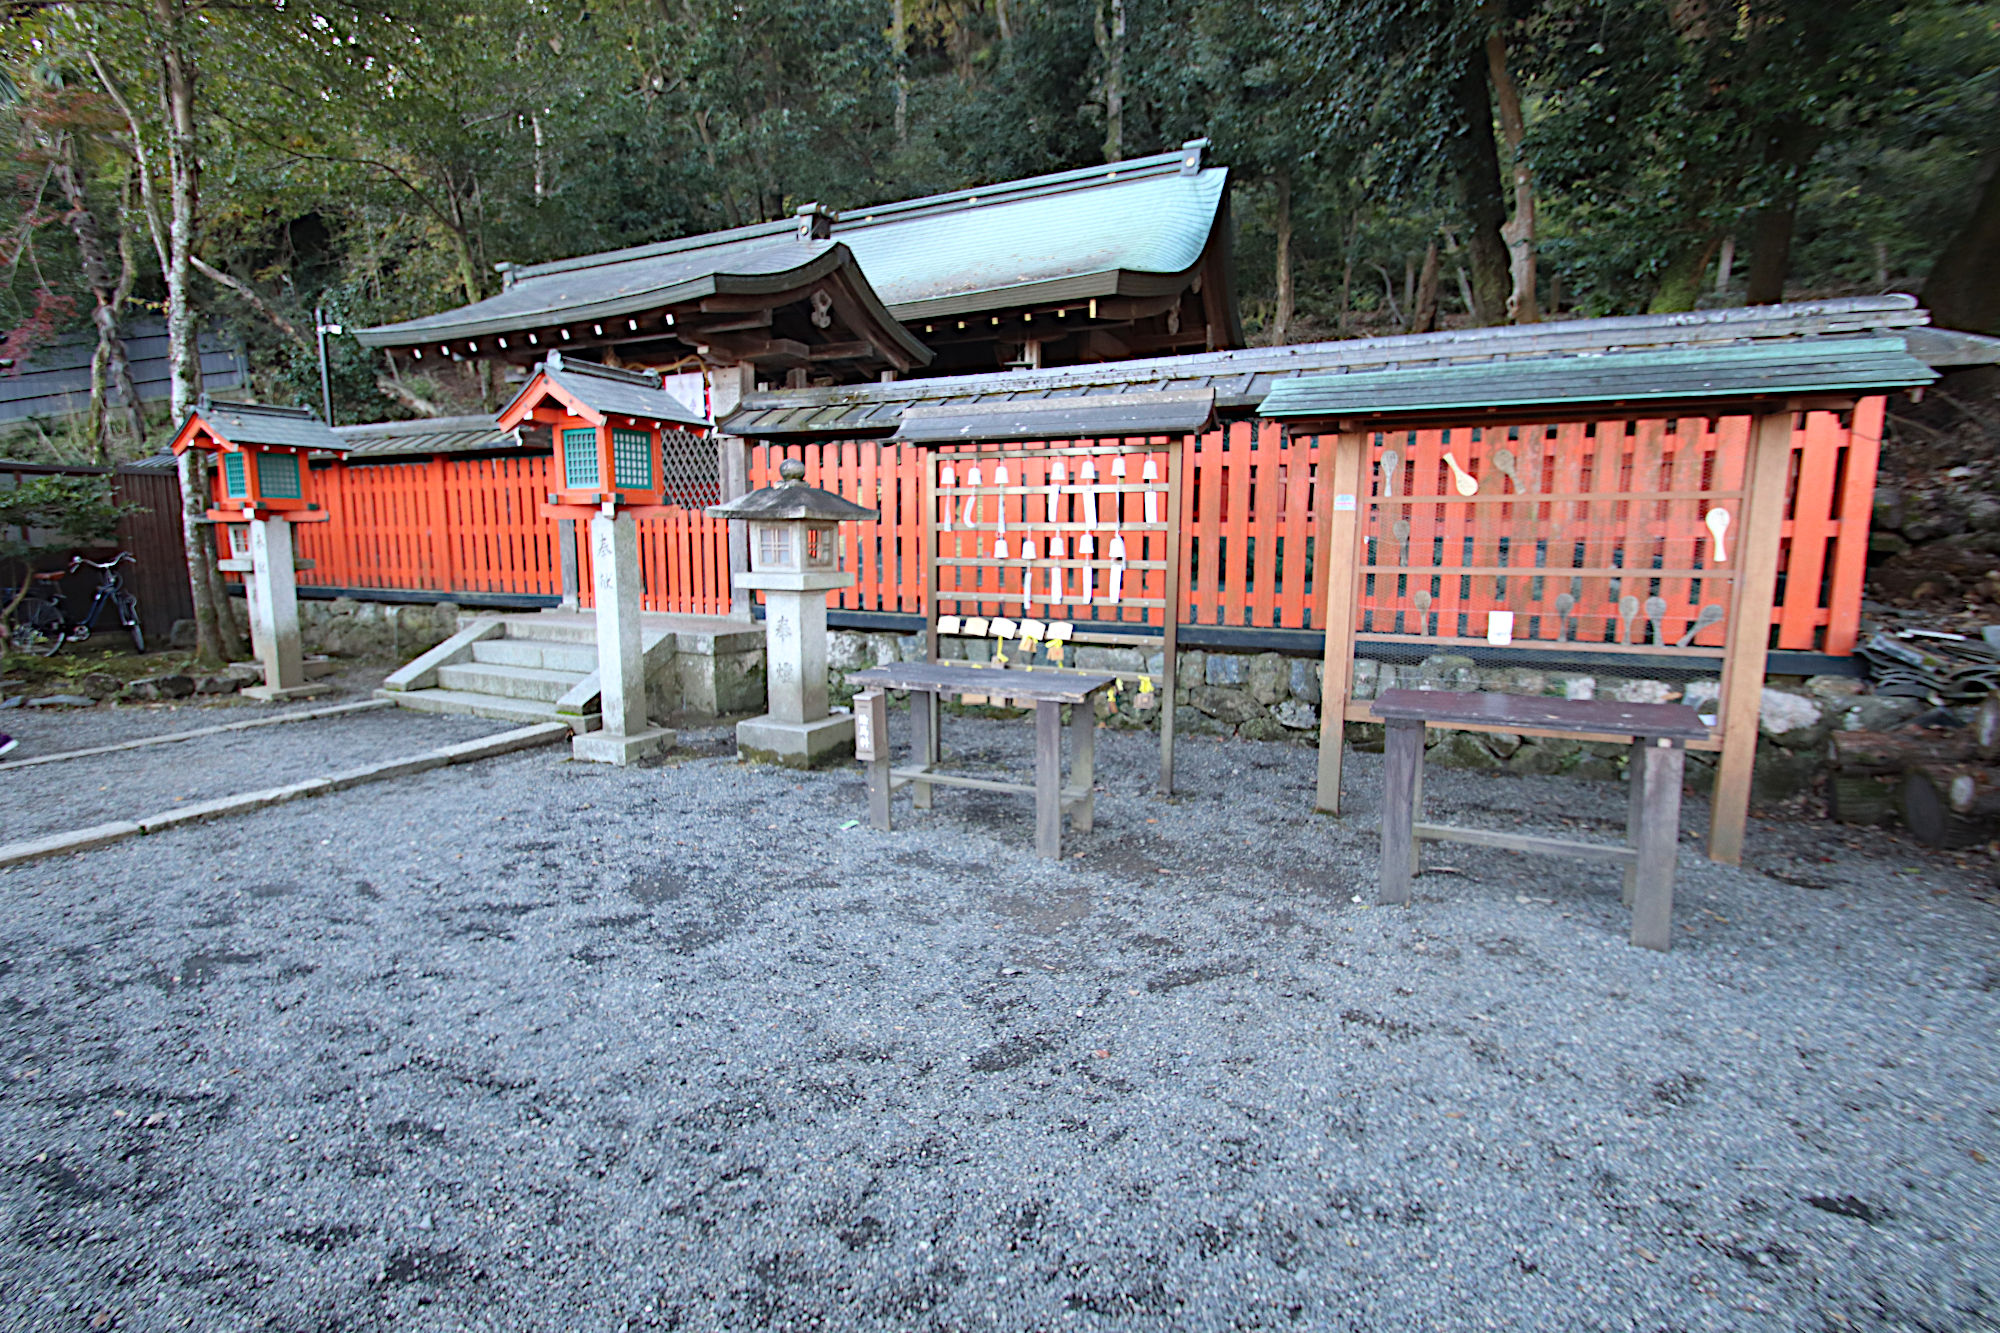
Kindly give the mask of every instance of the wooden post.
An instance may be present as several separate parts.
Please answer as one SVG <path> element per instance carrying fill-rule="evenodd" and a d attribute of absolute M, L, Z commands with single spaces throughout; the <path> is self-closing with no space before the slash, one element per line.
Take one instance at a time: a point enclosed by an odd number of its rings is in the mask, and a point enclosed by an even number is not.
<path fill-rule="evenodd" d="M 1061 704 L 1052 700 L 1036 700 L 1035 709 L 1036 738 L 1035 748 L 1036 853 L 1042 859 L 1059 860 L 1061 852 Z"/>
<path fill-rule="evenodd" d="M 1387 724 L 1381 821 L 1382 848 L 1378 905 L 1408 904 L 1411 897 L 1411 886 L 1416 870 L 1415 817 L 1424 751 L 1425 724 L 1418 720 L 1398 720 Z"/>
<path fill-rule="evenodd" d="M 561 609 L 573 611 L 580 606 L 580 582 L 576 519 L 565 518 L 557 521 L 557 549 L 561 582 Z"/>
<path fill-rule="evenodd" d="M 921 493 L 921 557 L 924 573 L 924 610 L 926 622 L 927 661 L 935 663 L 941 660 L 937 631 L 939 590 L 937 553 L 937 528 L 938 518 L 936 485 L 940 456 L 937 452 L 914 445 L 904 445 L 919 450 L 923 466 Z"/>
<path fill-rule="evenodd" d="M 1646 788 L 1648 767 L 1644 754 L 1649 744 L 1646 737 L 1635 738 L 1629 752 L 1628 767 L 1628 807 L 1626 833 L 1626 844 L 1636 850 L 1640 845 L 1646 808 Z M 1622 903 L 1628 909 L 1633 908 L 1639 879 L 1637 860 L 1625 868 L 1622 886 Z"/>
<path fill-rule="evenodd" d="M 926 769 L 933 768 L 937 762 L 936 705 L 937 694 L 925 691 L 912 691 L 909 696 L 913 761 L 915 766 Z M 933 804 L 933 784 L 922 781 L 912 781 L 912 805 L 914 809 L 931 809 Z"/>
<path fill-rule="evenodd" d="M 1096 720 L 1093 700 L 1087 699 L 1071 706 L 1070 730 L 1071 734 L 1070 787 L 1081 792 L 1072 810 L 1073 827 L 1080 832 L 1090 832 L 1094 823 L 1094 747 Z"/>
<path fill-rule="evenodd" d="M 1718 705 L 1723 732 L 1721 751 L 1713 793 L 1708 855 L 1712 861 L 1735 865 L 1741 862 L 1756 749 L 1790 467 L 1793 412 L 1788 409 L 1760 415 L 1754 424 L 1747 463 L 1747 494 L 1729 534 L 1737 539 L 1731 554 L 1737 563 L 1727 656 Z"/>
<path fill-rule="evenodd" d="M 1321 728 L 1315 810 L 1338 815 L 1339 807 L 1346 705 L 1352 690 L 1354 633 L 1360 581 L 1358 551 L 1367 432 L 1344 428 L 1336 438 L 1328 471 L 1328 516 L 1316 562 L 1316 583 L 1325 590 L 1325 641 L 1321 695 Z M 1422 727 L 1416 729 L 1419 754 L 1422 748 Z"/>
<path fill-rule="evenodd" d="M 1633 911 L 1630 941 L 1633 945 L 1664 951 L 1670 947 L 1673 894 L 1685 749 L 1681 741 L 1655 737 L 1637 746 L 1634 757 L 1643 772 L 1643 807 L 1640 812 Z"/>
<path fill-rule="evenodd" d="M 1174 782 L 1174 750 L 1177 689 L 1177 631 L 1181 610 L 1181 591 L 1183 580 L 1181 561 L 1182 486 L 1184 438 L 1169 442 L 1168 490 L 1165 500 L 1167 523 L 1163 674 L 1161 707 L 1162 723 L 1159 790 L 1161 795 L 1172 795 Z"/>

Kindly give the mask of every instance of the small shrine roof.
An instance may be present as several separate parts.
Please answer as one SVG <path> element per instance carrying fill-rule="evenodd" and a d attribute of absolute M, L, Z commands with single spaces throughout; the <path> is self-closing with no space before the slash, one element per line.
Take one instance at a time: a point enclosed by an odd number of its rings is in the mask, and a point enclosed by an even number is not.
<path fill-rule="evenodd" d="M 564 358 L 559 352 L 551 352 L 513 401 L 498 416 L 504 424 L 518 419 L 551 386 L 556 395 L 601 417 L 618 415 L 699 427 L 709 424 L 704 416 L 683 404 L 679 398 L 662 388 L 662 377 L 656 372 L 612 367 Z"/>
<path fill-rule="evenodd" d="M 197 419 L 213 434 L 235 447 L 254 446 L 309 450 L 345 454 L 349 447 L 309 409 L 208 399 L 205 395 L 176 436 L 177 443 L 186 437 L 190 427 Z"/>

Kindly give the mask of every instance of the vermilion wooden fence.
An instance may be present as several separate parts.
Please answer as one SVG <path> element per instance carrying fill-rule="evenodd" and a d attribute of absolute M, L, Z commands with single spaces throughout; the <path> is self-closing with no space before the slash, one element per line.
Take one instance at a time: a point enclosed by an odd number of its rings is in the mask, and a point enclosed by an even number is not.
<path fill-rule="evenodd" d="M 299 528 L 300 553 L 317 563 L 300 581 L 325 586 L 556 595 L 561 589 L 556 523 L 539 515 L 537 502 L 551 485 L 550 459 L 537 456 L 334 465 L 317 473 L 331 521 Z M 1202 436 L 1186 451 L 1183 502 L 1183 625 L 1315 630 L 1313 559 L 1324 517 L 1321 443 L 1314 437 L 1286 438 L 1276 423 L 1236 422 Z M 1810 412 L 1796 422 L 1782 584 L 1773 616 L 1776 648 L 1845 654 L 1855 646 L 1884 399 L 1866 398 L 1852 413 Z M 858 584 L 837 594 L 838 607 L 860 611 L 916 613 L 923 607 L 921 460 L 906 446 L 849 440 L 801 446 L 755 446 L 749 463 L 752 486 L 770 484 L 783 457 L 801 458 L 810 482 L 882 511 L 880 520 L 846 526 L 844 564 Z M 1502 444 L 1554 482 L 1563 467 L 1591 469 L 1595 489 L 1660 489 L 1672 475 L 1640 476 L 1662 458 L 1691 459 L 1675 442 L 1735 440 L 1742 417 L 1672 423 L 1657 420 L 1452 431 L 1457 460 L 1487 475 Z M 729 607 L 726 525 L 692 510 L 640 524 L 649 610 L 722 615 Z M 1661 552 L 1690 553 L 1704 535 L 1699 504 L 1672 500 L 1620 517 L 1621 531 L 1653 529 Z M 1479 541 L 1480 505 L 1443 505 L 1422 520 L 1433 543 Z M 1511 607 L 1499 580 L 1477 576 L 1451 592 L 1453 615 Z M 1386 434 L 1375 449 L 1396 448 L 1408 467 L 1442 468 L 1443 432 L 1398 445 Z M 1364 599 L 1363 615 L 1392 624 L 1408 594 L 1387 588 Z M 1727 490 L 1727 480 L 1705 472 L 1699 490 Z M 1728 467 L 1729 448 L 1702 447 L 1712 456 Z M 1536 595 L 1546 601 L 1560 591 L 1551 579 Z M 588 600 L 588 549 L 579 574 Z M 1517 544 L 1506 562 L 1525 559 Z M 1442 472 L 1424 484 L 1449 483 Z"/>

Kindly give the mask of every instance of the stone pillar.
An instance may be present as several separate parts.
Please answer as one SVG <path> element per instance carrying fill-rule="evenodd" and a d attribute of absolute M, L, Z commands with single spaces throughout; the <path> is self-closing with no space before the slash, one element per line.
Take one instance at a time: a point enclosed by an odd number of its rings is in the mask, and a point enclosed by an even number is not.
<path fill-rule="evenodd" d="M 795 767 L 810 767 L 844 758 L 852 748 L 854 724 L 851 714 L 828 716 L 828 657 L 825 588 L 802 591 L 766 588 L 767 714 L 737 724 L 738 747 L 745 757 Z"/>
<path fill-rule="evenodd" d="M 251 520 L 248 525 L 252 568 L 246 573 L 245 590 L 253 644 L 263 671 L 263 684 L 242 690 L 246 697 L 269 701 L 313 696 L 330 692 L 330 685 L 307 685 L 304 674 L 296 591 L 295 562 L 291 523 L 282 517 Z"/>
<path fill-rule="evenodd" d="M 594 516 L 590 523 L 602 729 L 573 737 L 573 757 L 622 766 L 670 747 L 676 738 L 671 730 L 650 727 L 647 715 L 646 686 L 640 622 L 642 589 L 636 520 L 627 513 Z"/>

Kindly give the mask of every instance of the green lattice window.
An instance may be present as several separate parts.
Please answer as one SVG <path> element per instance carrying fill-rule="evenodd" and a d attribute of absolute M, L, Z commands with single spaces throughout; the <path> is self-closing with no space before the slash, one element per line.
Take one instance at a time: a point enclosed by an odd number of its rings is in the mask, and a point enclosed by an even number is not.
<path fill-rule="evenodd" d="M 599 485 L 600 477 L 596 430 L 592 428 L 567 429 L 563 433 L 563 451 L 565 486 L 569 489 L 593 489 Z"/>
<path fill-rule="evenodd" d="M 249 494 L 247 469 L 244 457 L 239 453 L 224 453 L 222 458 L 226 497 L 232 498 L 248 498 Z"/>
<path fill-rule="evenodd" d="M 615 487 L 649 491 L 654 485 L 650 435 L 646 431 L 615 429 L 612 433 Z"/>
<path fill-rule="evenodd" d="M 260 494 L 264 499 L 302 499 L 303 494 L 299 459 L 296 455 L 260 452 L 256 456 L 257 475 Z"/>

